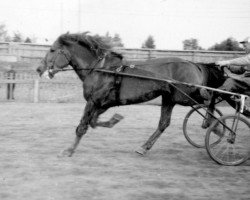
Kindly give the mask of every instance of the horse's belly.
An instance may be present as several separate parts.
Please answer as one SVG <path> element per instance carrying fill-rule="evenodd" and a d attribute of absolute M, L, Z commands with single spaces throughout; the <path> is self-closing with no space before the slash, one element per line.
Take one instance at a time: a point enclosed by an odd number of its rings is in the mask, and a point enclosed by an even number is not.
<path fill-rule="evenodd" d="M 139 103 L 151 100 L 161 95 L 164 90 L 167 92 L 168 90 L 168 86 L 166 85 L 165 87 L 157 81 L 147 80 L 132 78 L 125 78 L 122 83 L 120 90 L 120 101 L 125 103 L 123 104 L 132 103 Z"/>

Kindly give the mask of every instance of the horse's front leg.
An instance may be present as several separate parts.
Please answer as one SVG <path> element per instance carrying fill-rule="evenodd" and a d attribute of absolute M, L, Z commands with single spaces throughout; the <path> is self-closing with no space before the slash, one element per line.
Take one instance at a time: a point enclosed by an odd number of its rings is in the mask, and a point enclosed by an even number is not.
<path fill-rule="evenodd" d="M 80 141 L 83 135 L 85 135 L 88 129 L 90 121 L 91 121 L 93 117 L 95 112 L 96 112 L 96 108 L 93 102 L 92 101 L 88 101 L 85 107 L 84 112 L 84 113 L 77 128 L 76 129 L 76 136 L 74 141 L 70 147 L 62 152 L 62 155 L 65 156 L 72 156 L 76 149 L 79 144 Z"/>
<path fill-rule="evenodd" d="M 91 121 L 90 120 L 90 125 L 92 128 L 96 128 L 97 126 L 111 128 L 116 124 L 121 121 L 124 117 L 119 114 L 117 114 L 117 113 L 112 116 L 108 121 L 100 121 L 98 120 L 100 115 L 104 113 L 108 108 L 101 108 L 97 109 Z"/>

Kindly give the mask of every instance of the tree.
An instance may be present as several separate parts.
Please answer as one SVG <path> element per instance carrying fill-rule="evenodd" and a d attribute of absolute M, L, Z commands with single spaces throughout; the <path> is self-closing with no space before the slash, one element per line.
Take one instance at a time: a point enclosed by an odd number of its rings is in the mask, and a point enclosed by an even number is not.
<path fill-rule="evenodd" d="M 14 35 L 12 41 L 15 42 L 23 42 L 23 39 L 21 38 L 23 38 L 21 33 L 17 31 L 13 33 L 15 34 Z"/>
<path fill-rule="evenodd" d="M 106 36 L 99 36 L 98 34 L 96 35 L 100 37 L 104 39 L 103 40 L 110 44 L 112 47 L 124 47 L 124 44 L 122 43 L 122 39 L 121 39 L 119 34 L 115 33 L 113 38 L 109 33 L 108 31 L 105 35 Z"/>
<path fill-rule="evenodd" d="M 143 48 L 155 49 L 156 47 L 154 43 L 155 43 L 154 40 L 153 36 L 149 35 L 148 37 L 142 45 L 142 49 Z"/>
<path fill-rule="evenodd" d="M 112 41 L 115 47 L 124 47 L 124 44 L 123 44 L 119 34 L 116 33 L 112 39 Z"/>
<path fill-rule="evenodd" d="M 36 37 L 34 36 L 30 37 L 26 37 L 25 41 L 23 38 L 24 38 L 22 34 L 18 31 L 16 31 L 13 33 L 13 37 L 9 36 L 8 31 L 6 29 L 6 25 L 4 24 L 0 24 L 0 41 L 3 42 L 20 42 L 31 43 L 35 43 L 36 41 Z"/>
<path fill-rule="evenodd" d="M 4 24 L 0 24 L 0 41 L 5 42 L 9 42 L 11 40 L 10 35 L 9 37 L 6 29 L 6 25 Z"/>
<path fill-rule="evenodd" d="M 189 38 L 191 39 L 187 39 L 183 41 L 183 50 L 202 50 L 202 49 L 198 44 L 198 40 L 194 38 Z"/>
<path fill-rule="evenodd" d="M 32 41 L 28 36 L 24 41 L 24 43 L 32 43 Z"/>
<path fill-rule="evenodd" d="M 109 33 L 108 31 L 105 35 L 106 36 L 99 36 L 102 37 L 106 42 L 111 43 L 112 43 L 112 38 Z"/>
<path fill-rule="evenodd" d="M 228 38 L 220 43 L 216 43 L 216 44 L 209 48 L 208 49 L 208 50 L 221 51 L 243 51 L 244 49 L 239 46 L 239 44 L 234 38 L 230 37 L 231 38 Z"/>
<path fill-rule="evenodd" d="M 4 40 L 6 42 L 11 42 L 12 40 L 12 38 L 8 35 L 7 35 Z"/>

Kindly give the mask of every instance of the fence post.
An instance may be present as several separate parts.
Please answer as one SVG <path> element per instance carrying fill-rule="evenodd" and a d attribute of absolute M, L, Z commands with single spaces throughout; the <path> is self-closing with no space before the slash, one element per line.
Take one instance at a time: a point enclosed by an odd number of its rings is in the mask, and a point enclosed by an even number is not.
<path fill-rule="evenodd" d="M 11 45 L 12 44 L 8 43 L 8 48 L 7 46 L 8 54 L 12 54 L 12 50 Z"/>
<path fill-rule="evenodd" d="M 192 62 L 196 62 L 195 61 L 196 56 L 195 58 L 196 54 L 196 53 L 193 49 L 192 54 Z"/>
<path fill-rule="evenodd" d="M 151 60 L 151 52 L 152 54 L 151 50 L 148 50 L 148 60 Z"/>
<path fill-rule="evenodd" d="M 39 81 L 40 80 L 36 79 L 34 81 L 34 97 L 33 101 L 34 103 L 38 103 L 39 101 Z"/>

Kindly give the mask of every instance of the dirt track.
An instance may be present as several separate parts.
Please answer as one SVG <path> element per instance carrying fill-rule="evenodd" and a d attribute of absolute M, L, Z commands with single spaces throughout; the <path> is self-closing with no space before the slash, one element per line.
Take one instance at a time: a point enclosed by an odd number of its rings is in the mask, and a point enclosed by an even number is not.
<path fill-rule="evenodd" d="M 171 125 L 152 149 L 144 158 L 138 155 L 133 151 L 145 142 L 155 129 L 159 119 L 159 107 L 153 106 L 129 106 L 112 109 L 103 115 L 102 119 L 109 118 L 115 111 L 121 114 L 126 118 L 112 129 L 98 128 L 94 130 L 90 129 L 88 133 L 83 139 L 75 155 L 70 158 L 57 158 L 59 152 L 70 145 L 74 137 L 74 132 L 82 113 L 83 104 L 41 104 L 1 103 L 0 108 L 1 112 L 0 149 L 0 168 L 1 172 L 0 181 L 0 200 L 19 200 L 69 200 L 82 199 L 90 200 L 94 199 L 103 200 L 124 200 L 155 199 L 159 200 L 168 199 L 217 199 L 250 199 L 250 161 L 241 166 L 233 167 L 220 166 L 210 159 L 204 149 L 197 149 L 189 145 L 182 134 L 182 125 L 183 119 L 189 108 L 175 107 Z"/>

